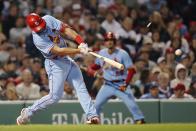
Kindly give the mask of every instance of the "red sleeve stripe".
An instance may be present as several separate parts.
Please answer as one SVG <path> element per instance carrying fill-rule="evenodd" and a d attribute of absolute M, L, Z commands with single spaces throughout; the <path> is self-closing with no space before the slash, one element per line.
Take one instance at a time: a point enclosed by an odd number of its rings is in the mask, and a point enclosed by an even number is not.
<path fill-rule="evenodd" d="M 88 66 L 87 73 L 89 76 L 95 76 L 97 70 L 98 70 L 102 67 L 96 64 L 91 64 L 93 65 Z"/>
<path fill-rule="evenodd" d="M 64 23 L 61 23 L 60 32 L 63 33 L 64 33 L 66 28 L 71 28 L 71 27 Z"/>
<path fill-rule="evenodd" d="M 78 34 L 75 38 L 75 41 L 79 44 L 84 43 L 84 42 L 83 38 L 79 35 Z"/>
<path fill-rule="evenodd" d="M 133 77 L 136 72 L 137 71 L 133 68 L 129 69 L 128 70 L 128 74 L 126 80 L 126 84 L 129 84 Z"/>
<path fill-rule="evenodd" d="M 101 68 L 101 66 L 96 64 L 92 64 L 90 67 L 92 68 L 90 69 L 97 70 Z"/>

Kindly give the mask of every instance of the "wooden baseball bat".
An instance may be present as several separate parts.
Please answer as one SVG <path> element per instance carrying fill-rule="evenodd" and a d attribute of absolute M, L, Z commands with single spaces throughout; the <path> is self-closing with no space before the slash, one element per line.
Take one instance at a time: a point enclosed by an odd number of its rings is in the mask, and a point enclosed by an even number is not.
<path fill-rule="evenodd" d="M 93 52 L 89 52 L 90 54 L 96 57 L 101 59 L 107 63 L 121 70 L 125 69 L 124 68 L 124 65 L 115 61 L 105 57 Z"/>

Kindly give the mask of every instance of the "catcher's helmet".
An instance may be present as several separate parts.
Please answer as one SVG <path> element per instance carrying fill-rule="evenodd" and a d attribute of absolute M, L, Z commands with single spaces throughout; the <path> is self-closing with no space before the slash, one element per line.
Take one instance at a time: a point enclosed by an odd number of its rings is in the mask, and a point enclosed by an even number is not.
<path fill-rule="evenodd" d="M 115 42 L 116 39 L 115 34 L 112 32 L 107 32 L 105 35 L 105 40 L 114 40 Z"/>
<path fill-rule="evenodd" d="M 46 23 L 44 19 L 37 14 L 36 13 L 33 13 L 29 14 L 26 18 L 26 22 L 27 24 L 31 29 L 32 30 L 37 33 L 38 32 L 39 32 L 44 29 L 45 29 L 46 25 Z"/>

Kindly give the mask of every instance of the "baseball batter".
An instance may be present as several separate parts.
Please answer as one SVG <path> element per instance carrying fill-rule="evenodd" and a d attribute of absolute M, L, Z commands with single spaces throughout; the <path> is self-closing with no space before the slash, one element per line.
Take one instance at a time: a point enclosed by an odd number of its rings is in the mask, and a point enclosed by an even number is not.
<path fill-rule="evenodd" d="M 97 70 L 101 68 L 102 68 L 103 76 L 105 82 L 99 91 L 96 97 L 95 104 L 98 114 L 100 113 L 102 107 L 107 101 L 110 97 L 114 95 L 118 97 L 123 100 L 129 110 L 132 114 L 136 124 L 140 124 L 144 123 L 144 117 L 142 113 L 136 103 L 134 99 L 134 97 L 131 91 L 130 86 L 128 86 L 131 79 L 135 72 L 135 70 L 132 66 L 132 61 L 129 55 L 123 50 L 115 47 L 116 42 L 116 38 L 114 34 L 112 32 L 108 32 L 105 37 L 105 43 L 107 48 L 103 49 L 99 51 L 99 54 L 105 57 L 109 58 L 118 62 L 124 65 L 125 69 L 124 70 L 120 70 L 114 67 L 107 65 L 104 61 L 100 59 L 96 59 L 95 64 L 91 65 L 91 69 L 93 70 Z M 95 71 L 94 74 L 96 73 Z"/>
<path fill-rule="evenodd" d="M 50 90 L 49 94 L 36 101 L 33 105 L 26 108 L 22 109 L 20 116 L 16 120 L 18 125 L 24 124 L 28 122 L 31 116 L 38 111 L 46 108 L 53 104 L 58 102 L 61 98 L 63 94 L 65 81 L 72 85 L 75 89 L 82 107 L 87 117 L 88 123 L 93 124 L 99 124 L 99 118 L 96 112 L 96 110 L 90 97 L 87 91 L 81 72 L 79 68 L 72 59 L 66 55 L 73 54 L 81 53 L 85 54 L 89 52 L 88 47 L 84 42 L 80 35 L 79 35 L 70 27 L 66 24 L 58 20 L 51 16 L 47 15 L 41 17 L 34 13 L 30 13 L 26 18 L 26 22 L 32 31 L 33 39 L 35 45 L 41 52 L 45 58 L 45 68 L 47 72 L 49 79 L 49 86 Z M 77 49 L 67 47 L 63 36 L 67 36 L 73 39 L 79 45 Z"/>

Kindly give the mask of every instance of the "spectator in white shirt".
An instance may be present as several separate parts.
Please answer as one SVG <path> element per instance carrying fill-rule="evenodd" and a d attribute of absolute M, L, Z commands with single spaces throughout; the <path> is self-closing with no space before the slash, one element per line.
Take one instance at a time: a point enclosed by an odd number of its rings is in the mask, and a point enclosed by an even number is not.
<path fill-rule="evenodd" d="M 25 100 L 36 99 L 40 97 L 40 86 L 32 82 L 33 78 L 31 71 L 29 69 L 25 69 L 22 73 L 22 78 L 23 82 L 18 85 L 17 84 L 16 90 L 17 94 L 21 100 L 22 99 Z"/>
<path fill-rule="evenodd" d="M 31 33 L 29 29 L 26 27 L 25 26 L 25 22 L 23 17 L 18 17 L 15 24 L 16 24 L 16 27 L 11 28 L 9 33 L 10 39 L 11 42 L 16 44 L 23 43 L 24 43 L 25 39 L 25 37 L 26 37 Z"/>
<path fill-rule="evenodd" d="M 119 29 L 120 31 L 122 27 L 121 27 L 120 23 L 116 21 L 114 15 L 112 11 L 108 11 L 107 16 L 106 14 L 106 19 L 101 23 L 101 27 L 103 27 L 106 31 L 107 32 L 114 32 L 114 33 L 119 31 Z"/>

